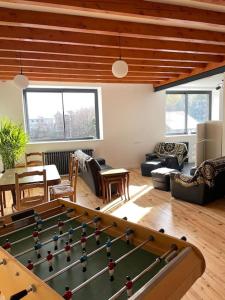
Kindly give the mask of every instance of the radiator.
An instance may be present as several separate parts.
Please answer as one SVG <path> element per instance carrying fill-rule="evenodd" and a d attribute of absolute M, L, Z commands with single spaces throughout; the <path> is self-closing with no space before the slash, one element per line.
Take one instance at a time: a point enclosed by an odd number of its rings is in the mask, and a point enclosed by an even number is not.
<path fill-rule="evenodd" d="M 47 165 L 53 164 L 56 165 L 57 168 L 60 175 L 66 175 L 68 174 L 69 166 L 69 158 L 70 154 L 79 149 L 73 149 L 75 150 L 62 151 L 46 152 L 44 153 L 45 163 Z M 90 156 L 93 156 L 93 149 L 81 149 L 83 152 Z"/>

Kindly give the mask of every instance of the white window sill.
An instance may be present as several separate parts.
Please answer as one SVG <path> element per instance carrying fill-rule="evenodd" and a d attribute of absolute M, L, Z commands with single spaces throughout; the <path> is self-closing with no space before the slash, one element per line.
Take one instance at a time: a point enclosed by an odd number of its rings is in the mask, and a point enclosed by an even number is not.
<path fill-rule="evenodd" d="M 53 140 L 47 141 L 32 141 L 27 143 L 27 145 L 44 144 L 53 144 L 60 143 L 58 144 L 69 143 L 67 144 L 72 143 L 77 143 L 88 142 L 92 142 L 103 141 L 103 139 L 99 138 L 101 139 L 95 139 L 79 140 L 60 140 L 56 141 L 58 140 L 51 141 Z"/>

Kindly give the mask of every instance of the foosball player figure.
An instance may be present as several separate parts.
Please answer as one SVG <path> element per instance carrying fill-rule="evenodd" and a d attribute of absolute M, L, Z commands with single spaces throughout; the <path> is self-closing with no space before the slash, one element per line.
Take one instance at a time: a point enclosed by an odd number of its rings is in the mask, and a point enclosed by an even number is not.
<path fill-rule="evenodd" d="M 129 245 L 131 242 L 131 240 L 133 236 L 134 231 L 131 229 L 127 229 L 126 232 L 126 237 L 125 235 L 126 241 L 126 243 Z"/>
<path fill-rule="evenodd" d="M 39 218 L 36 223 L 37 225 L 38 232 L 39 231 L 43 230 L 42 229 L 43 224 L 43 220 L 40 218 Z"/>
<path fill-rule="evenodd" d="M 82 266 L 82 271 L 85 272 L 86 272 L 87 268 L 86 269 L 87 265 L 87 257 L 86 252 L 87 251 L 83 250 L 83 253 L 81 257 L 80 258 L 80 262 Z"/>
<path fill-rule="evenodd" d="M 95 238 L 97 246 L 98 245 L 100 245 L 100 237 L 101 231 L 98 229 L 96 229 L 94 235 L 95 233 Z"/>
<path fill-rule="evenodd" d="M 36 212 L 34 212 L 34 219 L 36 223 L 40 217 L 38 213 Z"/>
<path fill-rule="evenodd" d="M 4 245 L 3 244 L 3 249 L 4 249 L 10 253 L 11 251 L 11 242 L 10 244 L 9 239 L 6 239 L 6 241 Z"/>
<path fill-rule="evenodd" d="M 106 247 L 107 257 L 110 257 L 111 255 L 111 249 L 112 243 L 110 238 L 108 238 L 106 243 Z"/>
<path fill-rule="evenodd" d="M 35 226 L 34 232 L 33 230 L 32 236 L 34 240 L 34 242 L 37 242 L 39 239 L 39 233 L 37 228 Z"/>
<path fill-rule="evenodd" d="M 111 257 L 108 264 L 108 268 L 110 279 L 110 281 L 113 281 L 114 279 L 114 272 L 116 265 L 116 264 Z"/>
<path fill-rule="evenodd" d="M 54 250 L 57 250 L 58 248 L 58 243 L 59 237 L 55 231 L 53 238 L 52 237 L 54 244 Z"/>
<path fill-rule="evenodd" d="M 64 249 L 66 254 L 66 258 L 67 262 L 70 262 L 71 258 L 71 247 L 68 241 L 67 241 L 65 246 Z"/>
<path fill-rule="evenodd" d="M 41 252 L 40 254 L 42 246 L 42 245 L 40 241 L 37 241 L 34 246 L 35 252 L 36 250 L 37 258 L 41 258 Z"/>
<path fill-rule="evenodd" d="M 126 276 L 126 280 L 125 287 L 126 285 L 127 296 L 130 297 L 132 296 L 133 285 L 133 281 L 132 281 L 130 276 Z"/>
<path fill-rule="evenodd" d="M 26 268 L 27 266 L 27 269 L 33 272 L 34 266 L 31 260 L 29 258 Z"/>
<path fill-rule="evenodd" d="M 96 230 L 98 227 L 99 229 L 101 218 L 96 216 L 95 218 L 94 216 L 94 221 L 93 219 L 95 226 Z"/>
<path fill-rule="evenodd" d="M 62 220 L 58 219 L 58 226 L 59 234 L 62 235 L 63 233 L 64 222 Z"/>
<path fill-rule="evenodd" d="M 72 292 L 69 287 L 65 287 L 65 291 L 63 295 L 63 298 L 66 300 L 72 300 L 72 294 L 73 296 Z"/>
<path fill-rule="evenodd" d="M 81 239 L 80 239 L 82 250 L 82 251 L 85 250 L 86 252 L 86 241 L 87 243 L 86 233 L 82 233 Z"/>
<path fill-rule="evenodd" d="M 86 235 L 87 228 L 87 224 L 86 223 L 82 223 L 81 225 L 82 233 L 85 233 Z"/>
<path fill-rule="evenodd" d="M 52 272 L 53 270 L 53 265 L 52 267 L 53 259 L 53 254 L 52 256 L 51 251 L 46 252 L 48 253 L 47 257 L 46 258 L 47 261 L 49 266 L 49 272 Z"/>
<path fill-rule="evenodd" d="M 68 232 L 69 238 L 69 242 L 72 243 L 73 239 L 72 240 L 73 236 L 73 235 L 75 231 L 72 227 L 70 227 Z"/>

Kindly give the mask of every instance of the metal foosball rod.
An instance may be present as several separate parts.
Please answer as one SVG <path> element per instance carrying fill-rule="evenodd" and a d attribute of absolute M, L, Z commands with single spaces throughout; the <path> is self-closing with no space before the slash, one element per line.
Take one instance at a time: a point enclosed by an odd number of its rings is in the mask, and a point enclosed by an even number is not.
<path fill-rule="evenodd" d="M 165 259 L 168 259 L 168 263 L 170 261 L 169 258 L 169 257 L 172 253 L 173 255 L 175 254 L 174 252 L 178 253 L 178 250 L 176 245 L 174 244 L 170 246 L 172 247 L 171 248 L 159 257 L 156 258 L 155 261 L 146 268 L 135 277 L 132 280 L 133 284 L 134 283 L 138 280 L 148 272 L 152 270 L 153 268 L 159 264 L 160 264 L 161 261 Z M 126 286 L 123 287 L 111 297 L 107 300 L 115 300 L 119 298 L 121 294 L 123 294 L 126 290 Z"/>
<path fill-rule="evenodd" d="M 35 263 L 34 262 L 34 267 L 37 266 L 46 261 L 46 258 L 43 258 L 43 259 Z M 110 225 L 100 230 L 102 232 L 103 232 L 109 229 L 114 226 L 115 226 L 114 224 L 112 225 Z M 63 250 L 65 249 L 62 249 L 58 251 L 54 253 L 53 252 L 53 256 L 56 256 L 65 251 Z M 75 246 L 80 244 L 81 242 L 80 240 L 76 242 L 72 244 L 71 243 L 71 248 Z M 87 235 L 87 239 L 88 239 L 94 236 L 96 234 L 94 233 L 92 234 L 88 236 Z"/>
<path fill-rule="evenodd" d="M 18 232 L 31 227 L 36 225 L 36 221 L 35 223 L 30 224 L 26 226 L 19 228 L 9 232 L 10 233 L 8 233 L 1 235 L 1 238 Z M 71 211 L 67 210 L 65 211 L 60 213 L 53 216 L 49 217 L 45 219 L 43 219 L 43 222 L 45 222 L 57 217 L 58 217 L 67 213 L 72 212 L 72 209 Z"/>
<path fill-rule="evenodd" d="M 31 238 L 32 238 L 32 235 L 28 235 L 28 236 L 22 238 L 11 243 L 12 246 L 19 243 Z M 80 218 L 80 217 L 85 216 L 85 213 L 84 213 L 82 214 L 81 214 L 72 218 L 67 219 L 69 220 L 64 221 L 65 224 L 71 221 L 73 221 Z M 45 229 L 40 231 L 40 234 L 42 234 L 48 231 L 57 227 L 58 225 L 56 224 L 54 225 L 53 225 Z"/>
<path fill-rule="evenodd" d="M 7 223 L 2 226 L 0 226 L 0 230 L 2 228 L 5 228 L 20 222 L 22 222 L 27 219 L 34 218 L 35 218 L 36 213 L 34 210 L 34 214 L 28 216 L 17 220 L 13 221 L 9 223 Z M 37 213 L 40 215 L 41 215 L 41 214 L 49 212 L 56 209 L 62 208 L 65 206 L 63 205 L 59 205 L 61 206 L 57 206 L 44 211 L 42 212 Z M 64 211 L 62 214 L 65 213 Z"/>
<path fill-rule="evenodd" d="M 84 287 L 89 283 L 106 272 L 107 272 L 108 268 L 108 266 L 107 266 L 96 274 L 94 275 L 84 282 L 77 287 L 72 290 L 72 292 L 73 294 Z M 149 242 L 154 240 L 154 239 L 151 235 L 148 240 L 146 240 L 137 246 L 133 249 L 128 252 L 116 260 L 115 263 L 117 265 L 119 263 L 134 252 L 141 248 L 142 247 Z"/>
<path fill-rule="evenodd" d="M 16 258 L 17 258 L 21 256 L 34 250 L 34 247 L 30 248 L 29 248 L 24 251 L 19 253 L 14 256 Z M 53 241 L 54 240 L 50 239 L 42 243 L 42 247 L 43 246 Z M 82 225 L 78 225 L 80 226 L 73 228 L 74 231 L 76 231 L 82 228 Z M 67 232 L 64 233 L 60 235 L 59 234 L 59 238 L 63 237 L 69 233 Z M 86 223 L 88 225 L 93 223 L 94 222 L 93 220 Z M 80 217 L 87 214 L 83 214 L 76 217 Z"/>
<path fill-rule="evenodd" d="M 44 279 L 44 282 L 47 282 L 62 274 L 73 267 L 79 264 L 80 262 L 80 260 L 78 260 L 74 262 L 68 266 L 54 274 L 54 275 L 47 277 L 49 278 Z M 106 248 L 106 245 L 104 245 L 100 247 L 88 254 L 87 253 L 87 258 L 89 258 L 95 254 L 99 252 L 105 248 Z M 111 241 L 112 244 L 126 236 L 126 233 L 125 233 L 123 234 L 122 234 L 116 238 Z"/>

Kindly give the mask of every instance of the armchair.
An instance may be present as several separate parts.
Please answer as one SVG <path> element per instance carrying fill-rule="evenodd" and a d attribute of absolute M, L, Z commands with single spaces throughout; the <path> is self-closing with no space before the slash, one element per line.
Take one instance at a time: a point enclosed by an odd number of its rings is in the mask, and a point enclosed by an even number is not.
<path fill-rule="evenodd" d="M 188 152 L 187 147 L 185 143 L 175 143 L 161 142 L 156 145 L 153 153 L 150 153 L 146 154 L 146 161 L 157 160 L 161 162 L 163 166 L 173 169 L 182 170 L 184 162 L 187 157 Z"/>
<path fill-rule="evenodd" d="M 224 182 L 225 174 L 225 157 L 220 157 L 220 158 L 208 160 L 204 161 L 195 172 L 194 176 L 187 176 L 182 174 L 178 172 L 174 173 L 171 173 L 171 193 L 173 197 L 182 200 L 202 205 L 212 201 L 219 198 L 224 197 L 225 193 L 225 186 Z"/>

